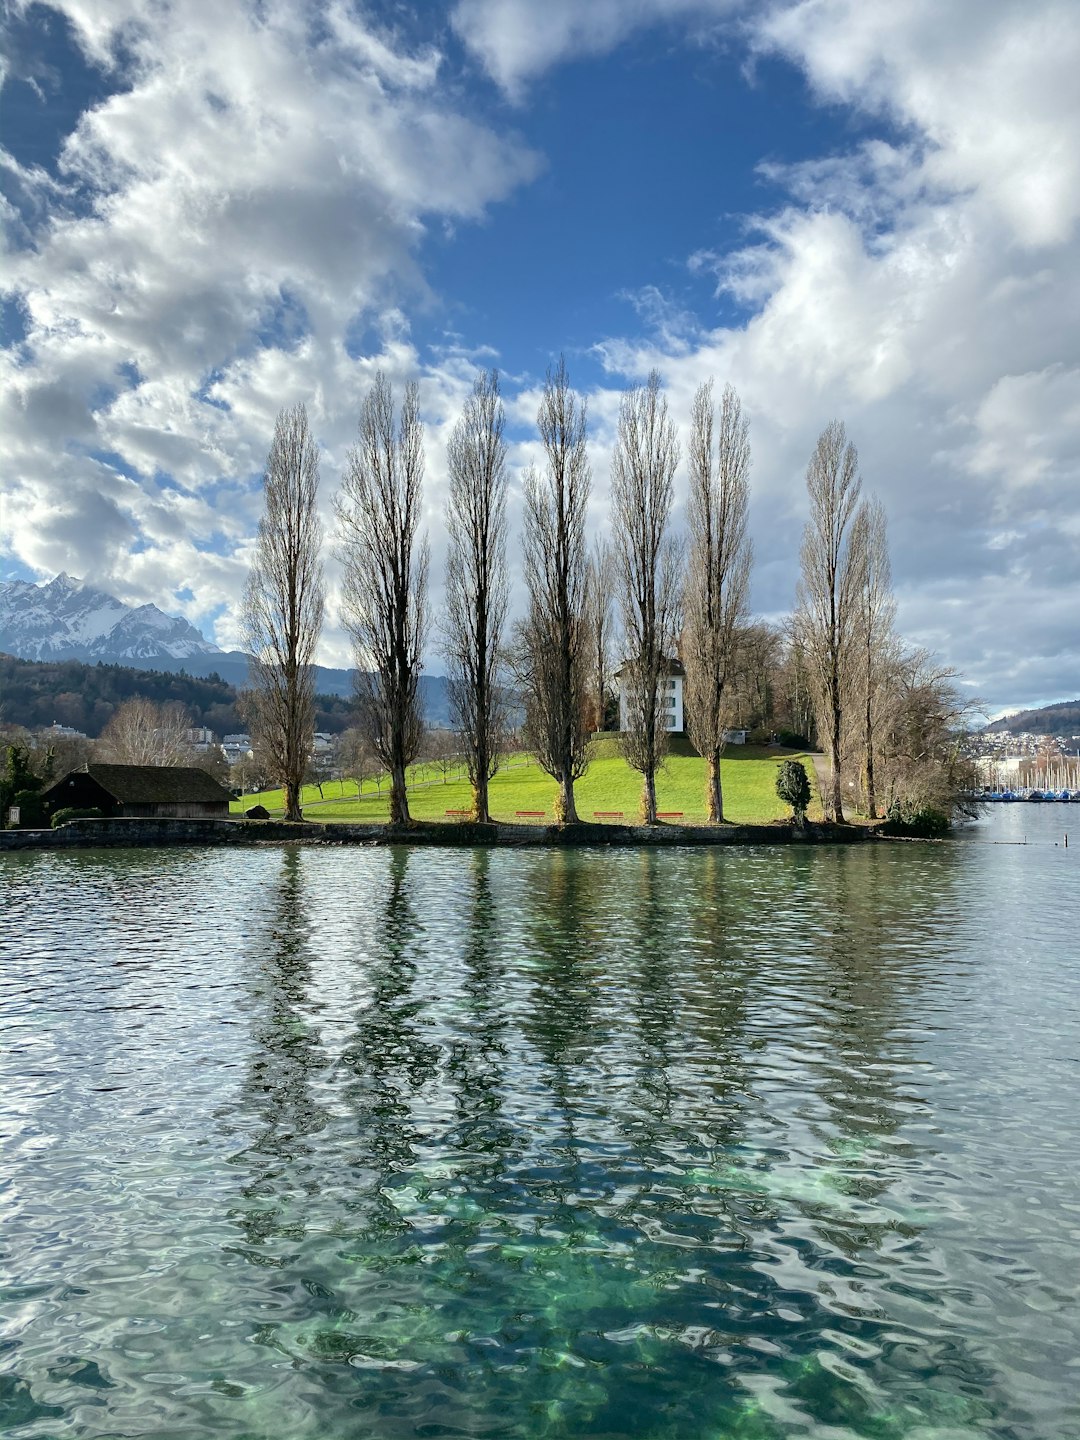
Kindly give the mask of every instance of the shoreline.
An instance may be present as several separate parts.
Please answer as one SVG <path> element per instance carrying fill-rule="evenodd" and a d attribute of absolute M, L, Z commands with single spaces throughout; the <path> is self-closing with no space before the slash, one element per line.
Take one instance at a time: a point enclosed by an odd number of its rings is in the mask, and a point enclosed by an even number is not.
<path fill-rule="evenodd" d="M 74 820 L 54 830 L 0 830 L 0 854 L 25 851 L 215 845 L 254 846 L 271 844 L 340 845 L 398 845 L 500 848 L 633 847 L 816 844 L 848 844 L 888 838 L 880 835 L 877 827 L 809 822 L 801 829 L 785 822 L 688 826 L 661 824 L 653 827 L 582 822 L 568 826 L 462 822 L 415 822 L 407 826 L 308 821 L 125 818 Z"/>

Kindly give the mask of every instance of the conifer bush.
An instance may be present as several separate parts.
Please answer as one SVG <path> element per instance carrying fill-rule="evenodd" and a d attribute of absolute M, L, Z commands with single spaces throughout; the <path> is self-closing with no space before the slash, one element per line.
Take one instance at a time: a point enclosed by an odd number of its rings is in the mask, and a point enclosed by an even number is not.
<path fill-rule="evenodd" d="M 779 766 L 776 781 L 776 790 L 778 797 L 792 808 L 794 824 L 800 825 L 804 823 L 811 796 L 809 780 L 804 766 L 797 760 L 786 760 Z"/>

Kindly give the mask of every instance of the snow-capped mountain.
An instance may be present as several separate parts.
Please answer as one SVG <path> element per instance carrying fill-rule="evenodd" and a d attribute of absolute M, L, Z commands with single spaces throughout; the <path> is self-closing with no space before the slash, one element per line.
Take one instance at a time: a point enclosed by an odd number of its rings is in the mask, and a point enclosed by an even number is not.
<path fill-rule="evenodd" d="M 106 661 L 150 668 L 152 661 L 168 662 L 221 653 L 218 647 L 207 641 L 196 628 L 182 618 L 168 616 L 152 603 L 131 609 L 109 595 L 63 573 L 47 584 L 37 585 L 23 581 L 0 582 L 0 650 L 22 659 L 45 660 L 74 659 L 87 662 Z M 165 662 L 161 668 L 175 668 Z"/>

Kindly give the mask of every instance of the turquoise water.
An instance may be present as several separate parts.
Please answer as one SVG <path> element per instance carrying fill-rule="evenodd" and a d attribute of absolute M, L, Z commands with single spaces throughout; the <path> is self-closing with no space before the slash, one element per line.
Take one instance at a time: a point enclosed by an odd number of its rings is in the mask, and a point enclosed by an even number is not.
<path fill-rule="evenodd" d="M 573 1437 L 881 1438 L 1080 1437 L 1079 945 L 1080 811 L 1031 805 L 1006 809 L 950 845 L 729 851 L 212 850 L 20 855 L 0 858 L 0 1430 L 18 1437 Z"/>

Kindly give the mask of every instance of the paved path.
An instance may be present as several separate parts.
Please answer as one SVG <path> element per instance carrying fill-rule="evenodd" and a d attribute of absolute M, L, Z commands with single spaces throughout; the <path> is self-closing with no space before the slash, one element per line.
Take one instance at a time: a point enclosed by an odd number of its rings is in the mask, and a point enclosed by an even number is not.
<path fill-rule="evenodd" d="M 832 772 L 831 766 L 825 755 L 819 752 L 811 754 L 815 774 L 818 797 L 824 807 L 825 797 L 831 784 Z"/>

